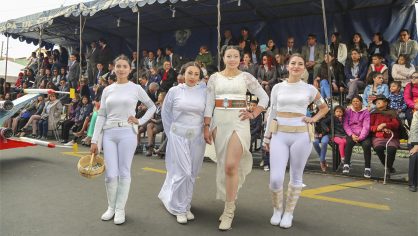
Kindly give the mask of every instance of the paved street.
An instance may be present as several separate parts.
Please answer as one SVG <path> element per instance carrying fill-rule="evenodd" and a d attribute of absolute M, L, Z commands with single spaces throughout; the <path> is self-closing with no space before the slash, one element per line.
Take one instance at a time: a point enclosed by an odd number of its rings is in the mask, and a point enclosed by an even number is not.
<path fill-rule="evenodd" d="M 294 227 L 286 230 L 270 225 L 269 221 L 272 211 L 270 194 L 268 188 L 269 174 L 260 169 L 253 169 L 240 193 L 232 230 L 224 233 L 217 230 L 218 224 L 217 220 L 223 209 L 223 202 L 215 200 L 215 175 L 216 165 L 211 162 L 205 162 L 196 184 L 192 207 L 196 220 L 184 225 L 176 223 L 175 218 L 167 213 L 157 196 L 164 179 L 164 160 L 155 157 L 147 158 L 141 154 L 135 156 L 132 168 L 132 183 L 130 197 L 127 204 L 127 222 L 121 226 L 114 225 L 112 221 L 104 222 L 99 219 L 107 206 L 103 176 L 90 180 L 79 176 L 76 167 L 79 155 L 86 155 L 87 148 L 80 148 L 80 153 L 75 154 L 62 149 L 48 149 L 40 147 L 27 148 L 2 151 L 0 156 L 0 235 L 139 235 L 241 235 L 339 235 L 418 235 L 418 194 L 409 192 L 406 185 L 390 183 L 386 185 L 379 182 L 356 178 L 309 172 L 305 174 L 304 181 L 307 186 L 296 208 L 294 218 Z"/>

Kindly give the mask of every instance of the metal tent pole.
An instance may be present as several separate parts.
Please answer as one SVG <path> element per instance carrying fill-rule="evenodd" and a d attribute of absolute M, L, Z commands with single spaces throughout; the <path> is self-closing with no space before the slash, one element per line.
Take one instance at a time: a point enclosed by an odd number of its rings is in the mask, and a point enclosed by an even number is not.
<path fill-rule="evenodd" d="M 220 47 L 221 41 L 220 29 L 221 15 L 221 7 L 220 0 L 218 0 L 217 7 L 217 48 L 218 54 L 217 58 L 218 60 L 217 67 L 219 72 L 221 68 L 220 67 L 221 57 L 220 53 L 221 53 Z"/>
<path fill-rule="evenodd" d="M 5 70 L 5 75 L 4 79 L 5 79 L 3 86 L 4 86 L 3 90 L 5 93 L 6 84 L 7 80 L 7 76 L 8 62 L 8 55 L 9 43 L 9 39 L 10 35 L 7 33 L 8 29 L 7 30 L 8 23 L 7 21 L 6 26 L 7 39 L 6 42 L 6 53 Z"/>
<path fill-rule="evenodd" d="M 42 46 L 41 48 L 42 43 L 42 39 L 43 29 L 42 25 L 40 25 L 39 30 L 39 46 L 38 48 L 39 58 L 41 54 L 41 50 Z M 43 63 L 43 59 L 42 61 L 39 61 L 38 64 L 38 70 L 37 72 L 38 74 Z"/>
<path fill-rule="evenodd" d="M 327 65 L 328 81 L 330 89 L 330 106 L 331 126 L 331 130 L 330 128 L 331 134 L 331 140 L 333 140 L 334 136 L 334 116 L 333 112 L 332 93 L 332 81 L 330 67 L 331 63 L 328 61 Z M 329 49 L 328 44 L 329 46 L 328 35 L 326 18 L 325 5 L 324 0 L 321 0 L 323 21 L 325 41 L 325 57 L 329 53 Z M 333 168 L 334 171 L 336 171 L 338 167 L 339 162 L 339 158 L 336 154 L 336 147 L 335 143 L 332 147 Z"/>
<path fill-rule="evenodd" d="M 82 36 L 83 30 L 82 17 L 82 13 L 80 12 L 79 22 L 80 26 L 79 35 L 79 63 L 80 71 L 79 78 L 78 77 L 79 81 L 82 76 Z"/>
<path fill-rule="evenodd" d="M 137 17 L 137 36 L 136 49 L 137 53 L 136 64 L 136 79 L 138 85 L 139 83 L 139 59 L 140 51 L 139 53 L 140 43 L 140 11 L 138 6 Z"/>

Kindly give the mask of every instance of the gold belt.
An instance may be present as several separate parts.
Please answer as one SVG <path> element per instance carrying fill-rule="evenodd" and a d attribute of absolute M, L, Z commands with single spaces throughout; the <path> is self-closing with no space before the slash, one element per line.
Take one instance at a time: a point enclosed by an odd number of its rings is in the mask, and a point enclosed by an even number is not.
<path fill-rule="evenodd" d="M 238 100 L 223 98 L 225 99 L 216 99 L 215 102 L 215 107 L 220 108 L 226 108 L 224 109 L 231 108 L 245 108 L 247 107 L 247 103 L 246 100 Z"/>
<path fill-rule="evenodd" d="M 273 120 L 271 124 L 270 131 L 273 133 L 279 132 L 292 133 L 297 133 L 308 132 L 311 143 L 312 142 L 314 141 L 314 126 L 313 124 L 309 124 L 302 126 L 295 126 L 281 125 L 275 120 Z"/>

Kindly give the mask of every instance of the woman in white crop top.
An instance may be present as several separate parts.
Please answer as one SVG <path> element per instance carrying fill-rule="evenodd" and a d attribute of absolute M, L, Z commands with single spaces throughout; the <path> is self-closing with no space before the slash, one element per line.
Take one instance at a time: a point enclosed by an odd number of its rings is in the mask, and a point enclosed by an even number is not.
<path fill-rule="evenodd" d="M 253 119 L 259 115 L 268 105 L 268 96 L 254 76 L 247 72 L 243 72 L 238 69 L 240 61 L 240 53 L 238 48 L 233 46 L 227 46 L 224 50 L 224 54 L 223 59 L 225 63 L 226 67 L 223 71 L 213 74 L 208 81 L 207 90 L 207 94 L 204 123 L 205 127 L 204 131 L 205 135 L 205 139 L 208 144 L 212 144 L 212 134 L 216 152 L 217 172 L 216 176 L 217 188 L 217 199 L 225 201 L 225 208 L 220 220 L 219 230 L 230 230 L 234 215 L 235 205 L 238 190 L 242 185 L 247 174 L 249 174 L 252 168 L 252 156 L 249 151 L 250 147 L 250 124 L 249 119 Z M 246 94 L 247 90 L 254 94 L 260 99 L 257 108 L 251 113 L 246 110 Z"/>
<path fill-rule="evenodd" d="M 111 85 L 107 86 L 103 91 L 101 99 L 101 105 L 96 122 L 93 136 L 91 142 L 91 153 L 98 153 L 102 142 L 106 168 L 105 177 L 105 183 L 108 202 L 108 208 L 101 218 L 103 220 L 109 220 L 114 218 L 114 224 L 121 224 L 125 222 L 125 205 L 127 201 L 131 182 L 131 175 L 130 171 L 132 161 L 137 144 L 137 139 L 138 125 L 142 125 L 152 117 L 156 109 L 154 104 L 142 87 L 129 81 L 128 76 L 131 69 L 129 60 L 126 56 L 122 55 L 114 60 L 117 81 Z M 149 108 L 144 116 L 138 120 L 135 117 L 135 108 L 139 100 Z"/>
<path fill-rule="evenodd" d="M 289 78 L 285 81 L 274 86 L 271 93 L 271 109 L 268 115 L 267 125 L 263 141 L 266 149 L 270 151 L 270 188 L 272 192 L 273 205 L 274 211 L 270 221 L 271 225 L 279 225 L 283 228 L 288 228 L 292 226 L 293 212 L 302 189 L 303 185 L 303 171 L 312 149 L 312 139 L 310 133 L 313 132 L 311 124 L 316 122 L 328 112 L 328 107 L 318 91 L 315 87 L 300 80 L 305 69 L 305 60 L 298 54 L 294 54 L 290 57 L 288 68 L 289 74 Z M 290 159 L 290 181 L 288 185 L 286 207 L 283 213 L 283 184 L 287 164 Z M 308 105 L 313 102 L 318 106 L 319 112 L 312 118 L 306 117 L 307 109 Z"/>

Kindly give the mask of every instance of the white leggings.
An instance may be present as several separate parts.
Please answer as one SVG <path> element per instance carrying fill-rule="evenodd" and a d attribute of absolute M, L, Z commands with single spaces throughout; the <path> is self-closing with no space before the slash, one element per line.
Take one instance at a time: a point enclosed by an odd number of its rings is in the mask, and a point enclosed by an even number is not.
<path fill-rule="evenodd" d="M 115 179 L 119 178 L 131 180 L 131 165 L 137 144 L 137 136 L 134 132 L 131 127 L 123 127 L 121 128 L 113 128 L 104 130 L 103 137 L 103 150 L 106 169 L 105 178 L 105 182 L 110 182 Z"/>
<path fill-rule="evenodd" d="M 286 168 L 287 164 L 290 158 L 290 183 L 294 186 L 303 186 L 303 173 L 307 160 L 309 157 L 312 150 L 312 144 L 310 140 L 308 132 L 298 133 L 292 133 L 278 132 L 272 135 L 270 146 L 270 190 L 275 191 L 281 190 L 283 186 Z M 302 118 L 285 118 L 277 117 L 278 123 L 282 125 L 299 126 L 306 125 L 302 120 Z"/>

